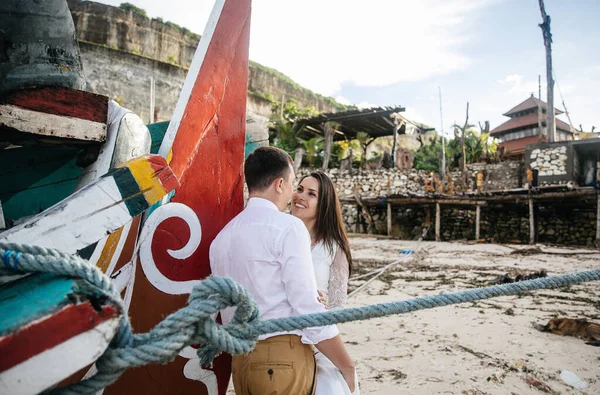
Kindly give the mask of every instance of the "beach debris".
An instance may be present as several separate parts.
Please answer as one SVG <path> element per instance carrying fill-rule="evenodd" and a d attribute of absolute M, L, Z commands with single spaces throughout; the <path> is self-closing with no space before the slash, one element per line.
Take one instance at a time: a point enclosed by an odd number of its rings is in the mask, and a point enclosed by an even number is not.
<path fill-rule="evenodd" d="M 518 272 L 512 277 L 508 272 L 503 275 L 498 277 L 493 283 L 496 284 L 501 284 L 512 283 L 529 280 L 547 277 L 548 275 L 546 269 L 541 270 L 528 274 Z"/>
<path fill-rule="evenodd" d="M 555 392 L 553 389 L 543 382 L 536 378 L 532 376 L 527 376 L 525 380 L 528 385 L 546 393 L 554 394 Z"/>
<path fill-rule="evenodd" d="M 594 346 L 600 346 L 600 324 L 590 322 L 585 319 L 555 318 L 551 318 L 547 325 L 542 325 L 532 322 L 533 327 L 539 331 L 544 332 L 548 332 L 563 336 L 570 336 L 584 340 L 586 344 Z"/>
<path fill-rule="evenodd" d="M 488 382 L 503 383 L 507 373 L 501 370 L 498 370 L 494 372 L 486 379 Z"/>
<path fill-rule="evenodd" d="M 560 378 L 568 385 L 576 389 L 582 390 L 588 387 L 587 383 L 583 381 L 574 373 L 570 371 L 566 370 L 561 370 L 560 374 Z"/>

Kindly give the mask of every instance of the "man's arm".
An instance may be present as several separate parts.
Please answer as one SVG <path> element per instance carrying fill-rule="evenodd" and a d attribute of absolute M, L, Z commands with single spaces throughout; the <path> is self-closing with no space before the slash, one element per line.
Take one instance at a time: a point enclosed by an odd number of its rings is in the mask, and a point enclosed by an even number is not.
<path fill-rule="evenodd" d="M 303 223 L 298 220 L 293 223 L 284 230 L 279 245 L 279 261 L 281 265 L 282 280 L 284 285 L 286 296 L 293 310 L 293 314 L 297 315 L 317 313 L 326 311 L 325 307 L 319 302 L 316 282 L 310 249 L 310 237 Z M 314 344 L 334 337 L 340 333 L 335 325 L 320 327 L 303 329 L 305 336 Z"/>

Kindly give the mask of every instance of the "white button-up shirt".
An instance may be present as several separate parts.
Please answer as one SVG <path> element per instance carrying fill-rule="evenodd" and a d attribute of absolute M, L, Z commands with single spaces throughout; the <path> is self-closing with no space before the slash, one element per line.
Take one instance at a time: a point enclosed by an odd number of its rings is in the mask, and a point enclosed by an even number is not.
<path fill-rule="evenodd" d="M 259 308 L 261 320 L 279 318 L 326 311 L 325 307 L 318 301 L 317 287 L 312 263 L 310 247 L 310 236 L 303 222 L 297 218 L 279 211 L 273 202 L 260 198 L 250 198 L 246 208 L 224 227 L 211 244 L 210 251 L 210 264 L 213 275 L 230 277 L 245 287 L 254 298 Z M 276 333 L 260 336 L 259 341 L 277 335 L 293 333 L 301 336 L 304 343 L 315 344 L 334 337 L 339 334 L 337 327 L 333 325 L 281 333 Z M 229 323 L 233 316 L 234 308 L 228 308 L 221 311 L 224 324 Z"/>

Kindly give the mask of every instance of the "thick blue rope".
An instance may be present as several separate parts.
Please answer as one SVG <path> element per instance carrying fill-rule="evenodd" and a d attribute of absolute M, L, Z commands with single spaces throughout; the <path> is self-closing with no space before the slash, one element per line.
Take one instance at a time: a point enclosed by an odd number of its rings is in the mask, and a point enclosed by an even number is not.
<path fill-rule="evenodd" d="M 209 365 L 219 353 L 242 354 L 253 350 L 258 335 L 361 320 L 486 299 L 494 297 L 513 295 L 528 291 L 561 287 L 600 280 L 600 269 L 582 272 L 444 294 L 421 297 L 408 300 L 285 318 L 262 321 L 258 320 L 259 312 L 253 299 L 242 286 L 227 278 L 211 277 L 204 280 L 193 289 L 186 306 L 168 316 L 147 334 L 132 334 L 128 319 L 123 319 L 120 329 L 109 347 L 96 363 L 98 371 L 94 376 L 65 388 L 53 390 L 55 394 L 91 394 L 113 383 L 128 368 L 154 363 L 166 363 L 172 361 L 183 348 L 191 344 L 205 344 L 198 352 L 202 365 Z M 0 267 L 0 275 L 30 272 L 48 272 L 66 276 L 83 278 L 104 291 L 118 303 L 122 304 L 120 297 L 115 291 L 109 278 L 98 269 L 80 258 L 67 255 L 55 250 L 14 244 L 0 243 L 0 255 L 5 268 Z M 228 306 L 237 306 L 232 322 L 226 325 L 218 325 L 210 316 Z"/>

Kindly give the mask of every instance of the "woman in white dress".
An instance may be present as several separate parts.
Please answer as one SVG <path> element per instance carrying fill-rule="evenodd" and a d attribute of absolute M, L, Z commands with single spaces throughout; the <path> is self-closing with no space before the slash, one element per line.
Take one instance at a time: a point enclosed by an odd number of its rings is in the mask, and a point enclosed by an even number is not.
<path fill-rule="evenodd" d="M 329 309 L 342 308 L 347 299 L 348 280 L 350 275 L 352 262 L 350 249 L 343 222 L 340 203 L 333 183 L 324 172 L 314 172 L 302 178 L 292 198 L 292 214 L 302 220 L 309 231 L 312 242 L 312 256 L 317 285 L 321 298 Z M 341 395 L 359 394 L 358 381 L 355 371 L 355 391 L 351 393 L 346 381 L 339 370 L 321 353 L 316 351 L 315 356 L 317 363 L 317 377 L 315 395 Z"/>

